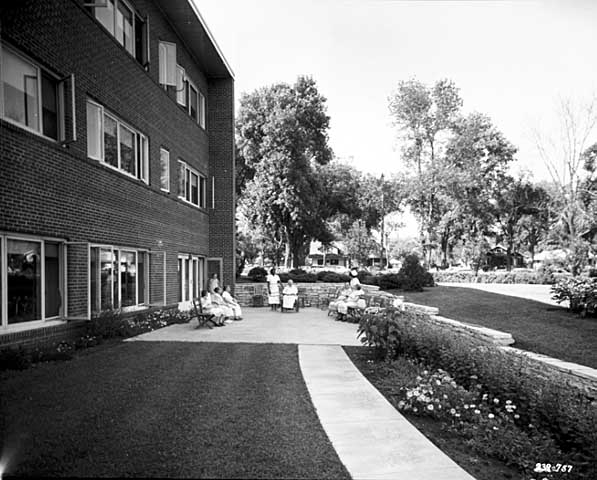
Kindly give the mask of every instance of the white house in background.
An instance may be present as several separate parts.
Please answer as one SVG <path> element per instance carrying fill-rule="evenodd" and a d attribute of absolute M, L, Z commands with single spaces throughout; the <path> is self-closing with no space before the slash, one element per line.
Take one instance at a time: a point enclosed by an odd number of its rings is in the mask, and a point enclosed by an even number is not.
<path fill-rule="evenodd" d="M 313 241 L 310 245 L 310 249 L 307 258 L 307 265 L 313 267 L 333 267 L 333 269 L 344 268 L 350 268 L 350 257 L 345 253 L 345 249 L 343 243 L 337 241 L 333 242 L 328 246 L 324 246 L 320 241 Z"/>

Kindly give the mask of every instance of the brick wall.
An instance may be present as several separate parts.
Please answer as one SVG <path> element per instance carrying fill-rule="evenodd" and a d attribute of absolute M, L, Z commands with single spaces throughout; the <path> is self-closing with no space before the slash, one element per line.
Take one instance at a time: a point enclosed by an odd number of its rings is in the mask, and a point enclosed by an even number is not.
<path fill-rule="evenodd" d="M 28 330 L 24 330 L 7 333 L 0 333 L 0 349 L 4 350 L 10 348 L 21 347 L 27 350 L 31 350 L 35 348 L 40 348 L 49 347 L 63 341 L 74 340 L 85 334 L 86 328 L 86 321 L 71 321 L 66 323 Z"/>
<path fill-rule="evenodd" d="M 234 261 L 234 209 L 233 184 L 234 172 L 233 149 L 233 80 L 208 80 L 158 7 L 150 0 L 131 0 L 139 14 L 150 17 L 150 65 L 147 71 L 108 33 L 91 16 L 79 0 L 22 0 L 3 7 L 1 36 L 4 41 L 59 77 L 74 73 L 76 81 L 75 107 L 77 140 L 65 147 L 0 119 L 0 231 L 60 238 L 73 242 L 88 242 L 146 249 L 166 252 L 167 303 L 176 302 L 178 294 L 177 253 L 224 257 L 224 273 L 231 283 Z M 129 177 L 87 157 L 86 100 L 91 98 L 149 138 L 149 185 Z M 207 99 L 208 111 L 207 130 L 202 129 L 176 102 L 176 94 L 173 88 L 166 90 L 158 84 L 158 39 L 177 43 L 177 60 Z M 179 157 L 208 178 L 216 174 L 216 211 L 197 208 L 177 199 L 177 161 Z M 87 314 L 87 265 L 80 252 L 73 249 L 68 268 L 69 315 Z M 162 300 L 162 256 L 151 254 L 149 262 L 160 262 L 150 268 L 150 296 Z M 160 146 L 170 151 L 170 194 L 160 190 Z M 214 223 L 212 230 L 217 237 L 210 243 L 210 218 Z"/>

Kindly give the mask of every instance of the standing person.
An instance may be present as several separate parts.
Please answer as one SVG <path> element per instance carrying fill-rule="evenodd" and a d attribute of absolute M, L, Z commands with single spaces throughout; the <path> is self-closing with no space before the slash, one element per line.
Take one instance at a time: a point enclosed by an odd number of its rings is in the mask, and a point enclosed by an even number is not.
<path fill-rule="evenodd" d="M 270 306 L 272 311 L 276 311 L 278 306 L 280 305 L 280 288 L 281 282 L 280 278 L 276 273 L 275 268 L 272 268 L 269 275 L 266 278 L 267 283 L 268 287 L 268 303 Z"/>
<path fill-rule="evenodd" d="M 360 285 L 360 282 L 358 278 L 358 272 L 356 268 L 352 268 L 354 269 L 351 269 L 350 274 L 351 279 L 350 282 L 350 286 L 353 287 L 357 285 Z"/>
<path fill-rule="evenodd" d="M 231 294 L 231 289 L 230 285 L 226 285 L 222 294 L 222 297 L 227 306 L 233 310 L 234 317 L 233 320 L 242 320 L 242 311 L 240 306 L 238 302 Z"/>
<path fill-rule="evenodd" d="M 217 273 L 214 273 L 210 278 L 208 284 L 208 290 L 210 294 L 214 293 L 214 289 L 219 287 L 219 282 Z"/>

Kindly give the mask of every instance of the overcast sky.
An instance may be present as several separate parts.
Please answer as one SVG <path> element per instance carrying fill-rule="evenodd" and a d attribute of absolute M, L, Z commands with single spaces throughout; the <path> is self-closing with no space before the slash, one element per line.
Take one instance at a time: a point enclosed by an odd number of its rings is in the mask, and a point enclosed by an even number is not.
<path fill-rule="evenodd" d="M 300 74 L 312 75 L 326 99 L 331 120 L 330 143 L 337 157 L 352 159 L 356 168 L 373 173 L 391 173 L 400 169 L 400 155 L 388 110 L 388 98 L 400 80 L 412 78 L 431 84 L 441 78 L 451 78 L 461 90 L 465 112 L 477 111 L 487 114 L 512 143 L 519 148 L 518 158 L 539 180 L 548 176 L 534 148 L 529 130 L 552 116 L 557 95 L 584 97 L 597 90 L 597 1 L 482 1 L 304 0 L 194 0 L 236 76 L 236 95 L 278 82 L 293 83 Z"/>

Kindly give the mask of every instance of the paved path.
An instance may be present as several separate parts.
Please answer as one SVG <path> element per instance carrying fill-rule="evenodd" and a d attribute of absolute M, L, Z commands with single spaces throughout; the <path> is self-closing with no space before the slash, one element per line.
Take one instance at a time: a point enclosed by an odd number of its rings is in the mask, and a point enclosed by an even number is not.
<path fill-rule="evenodd" d="M 529 284 L 509 284 L 487 283 L 466 283 L 444 282 L 439 282 L 438 285 L 444 286 L 466 288 L 481 290 L 498 294 L 528 299 L 552 305 L 567 307 L 567 303 L 557 304 L 551 297 L 551 285 Z"/>
<path fill-rule="evenodd" d="M 151 341 L 285 343 L 298 344 L 300 367 L 321 424 L 342 462 L 354 479 L 471 480 L 475 480 L 420 433 L 370 384 L 348 358 L 341 345 L 361 345 L 356 338 L 356 325 L 335 321 L 323 311 L 314 308 L 304 309 L 297 313 L 282 313 L 261 309 L 244 308 L 244 321 L 231 323 L 225 327 L 210 329 L 194 329 L 195 323 L 171 326 L 133 338 L 127 341 Z"/>

